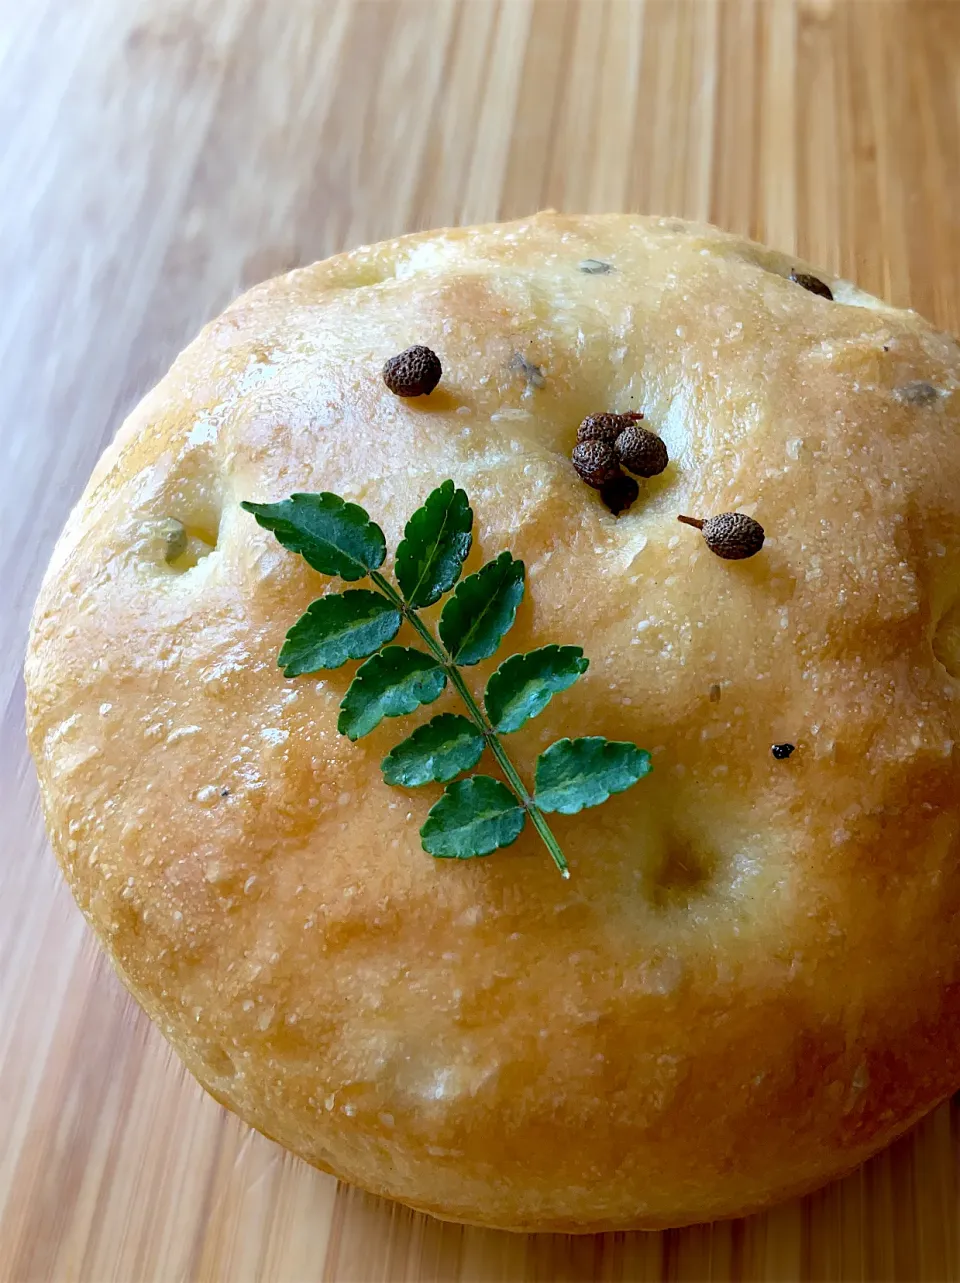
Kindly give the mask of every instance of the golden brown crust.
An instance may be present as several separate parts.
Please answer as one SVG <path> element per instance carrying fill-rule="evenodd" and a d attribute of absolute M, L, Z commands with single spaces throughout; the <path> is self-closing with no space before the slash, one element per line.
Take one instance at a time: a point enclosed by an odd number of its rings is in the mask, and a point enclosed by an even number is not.
<path fill-rule="evenodd" d="M 340 256 L 257 287 L 207 328 L 123 426 L 70 519 L 39 595 L 27 665 L 29 726 L 52 843 L 76 897 L 125 981 L 202 1083 L 240 1116 L 309 1160 L 373 1190 L 450 1217 L 511 1228 L 583 1230 L 674 1224 L 745 1211 L 843 1172 L 883 1144 L 960 1083 L 960 804 L 956 744 L 960 737 L 960 353 L 954 340 L 838 281 L 833 304 L 788 281 L 797 261 L 704 227 L 660 219 L 543 215 L 518 224 L 422 234 Z M 421 851 L 417 830 L 438 792 L 387 789 L 376 766 L 402 725 L 388 722 L 356 745 L 336 734 L 336 709 L 353 669 L 286 682 L 274 662 L 286 628 L 327 583 L 255 525 L 238 503 L 327 488 L 366 505 L 394 548 L 409 512 L 448 475 L 469 491 L 478 519 L 472 566 L 508 547 L 527 562 L 529 591 L 508 647 L 580 642 L 593 662 L 587 675 L 511 741 L 524 767 L 556 736 L 586 732 L 633 740 L 654 752 L 654 775 L 603 807 L 555 823 L 574 875 L 564 884 L 532 836 L 483 861 L 436 862 Z M 568 457 L 585 414 L 641 408 L 673 460 L 618 521 L 576 476 Z M 768 531 L 765 551 L 745 563 L 720 562 L 675 515 L 753 514 Z M 416 342 L 440 352 L 445 376 L 432 397 L 403 402 L 383 386 L 383 360 Z M 193 569 L 169 567 L 157 523 L 173 515 L 187 526 Z M 788 762 L 771 757 L 775 741 L 799 744 Z M 578 269 L 587 258 L 611 263 L 605 274 Z"/>

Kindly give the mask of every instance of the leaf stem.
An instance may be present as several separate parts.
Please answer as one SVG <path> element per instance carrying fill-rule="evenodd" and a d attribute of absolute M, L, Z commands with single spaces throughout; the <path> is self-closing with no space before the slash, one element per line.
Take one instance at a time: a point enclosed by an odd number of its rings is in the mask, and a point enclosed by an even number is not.
<path fill-rule="evenodd" d="M 391 583 L 380 572 L 372 571 L 369 576 L 379 590 L 387 596 L 420 636 L 438 663 L 442 666 L 490 748 L 508 783 L 542 839 L 562 876 L 568 879 L 570 875 L 566 859 L 542 812 L 527 789 L 521 777 L 508 756 L 498 735 L 470 690 L 457 666 L 440 642 L 435 639 L 414 608 L 409 607 Z"/>

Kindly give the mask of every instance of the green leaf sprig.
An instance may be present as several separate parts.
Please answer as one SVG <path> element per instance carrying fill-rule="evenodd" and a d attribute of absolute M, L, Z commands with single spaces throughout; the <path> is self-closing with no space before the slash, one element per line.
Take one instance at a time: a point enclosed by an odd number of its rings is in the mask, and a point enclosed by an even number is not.
<path fill-rule="evenodd" d="M 537 758 L 532 794 L 508 756 L 501 737 L 518 730 L 586 672 L 589 663 L 579 646 L 550 645 L 507 658 L 488 679 L 481 707 L 460 671 L 491 657 L 513 624 L 525 587 L 525 565 L 506 551 L 460 582 L 460 576 L 472 543 L 473 513 L 466 494 L 449 480 L 433 491 L 409 520 L 395 558 L 396 588 L 380 571 L 386 556 L 385 535 L 362 508 L 330 493 L 296 494 L 275 504 L 242 504 L 284 547 L 302 556 L 314 570 L 352 583 L 368 577 L 374 589 L 350 589 L 315 600 L 288 632 L 277 661 L 287 677 L 340 667 L 349 660 L 364 659 L 341 702 L 337 730 L 354 741 L 371 732 L 386 717 L 404 716 L 437 699 L 449 682 L 461 698 L 468 716 L 444 712 L 419 726 L 387 755 L 380 766 L 386 784 L 412 789 L 433 782 L 447 785 L 420 830 L 424 850 L 437 857 L 464 859 L 486 855 L 517 840 L 529 818 L 563 876 L 569 877 L 567 862 L 544 813 L 574 814 L 632 786 L 651 770 L 650 755 L 633 744 L 592 736 L 557 740 Z M 487 748 L 493 754 L 504 780 L 481 774 L 457 779 L 475 767 Z M 418 613 L 452 591 L 440 613 L 436 638 Z M 424 648 L 391 644 L 405 621 L 413 628 Z"/>

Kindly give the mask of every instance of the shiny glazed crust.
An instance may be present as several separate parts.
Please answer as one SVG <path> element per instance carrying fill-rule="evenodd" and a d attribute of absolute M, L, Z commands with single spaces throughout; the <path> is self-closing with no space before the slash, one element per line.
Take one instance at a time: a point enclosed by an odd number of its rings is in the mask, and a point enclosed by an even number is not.
<path fill-rule="evenodd" d="M 832 303 L 787 279 L 800 262 L 706 227 L 659 219 L 544 215 L 520 223 L 416 235 L 340 256 L 258 286 L 209 325 L 126 422 L 69 520 L 38 597 L 27 664 L 29 730 L 52 844 L 80 906 L 129 987 L 204 1087 L 250 1123 L 311 1162 L 362 1186 L 446 1217 L 516 1229 L 590 1230 L 680 1224 L 754 1209 L 852 1168 L 960 1084 L 960 394 L 960 350 L 953 338 L 836 280 Z M 573 874 L 565 884 L 529 830 L 513 848 L 468 863 L 430 859 L 417 833 L 440 788 L 406 792 L 383 785 L 378 761 L 418 720 L 388 721 L 356 745 L 336 734 L 337 707 L 356 666 L 288 682 L 275 665 L 284 632 L 315 596 L 339 588 L 280 547 L 238 504 L 327 489 L 365 505 L 395 549 L 407 516 L 447 476 L 468 490 L 477 518 L 470 570 L 507 547 L 526 561 L 529 590 L 499 657 L 548 642 L 583 644 L 591 669 L 509 744 L 523 772 L 554 738 L 591 732 L 651 749 L 654 774 L 598 809 L 554 821 Z M 568 462 L 578 423 L 588 413 L 639 408 L 668 445 L 672 463 L 617 520 Z M 768 531 L 763 553 L 743 563 L 721 562 L 676 515 L 753 514 Z M 440 353 L 444 379 L 431 397 L 401 401 L 383 386 L 383 360 L 416 342 Z M 167 565 L 162 518 L 187 525 L 188 554 Z M 789 761 L 771 756 L 779 740 L 799 746 Z M 477 689 L 497 661 L 469 670 Z M 449 691 L 427 715 L 458 707 Z"/>

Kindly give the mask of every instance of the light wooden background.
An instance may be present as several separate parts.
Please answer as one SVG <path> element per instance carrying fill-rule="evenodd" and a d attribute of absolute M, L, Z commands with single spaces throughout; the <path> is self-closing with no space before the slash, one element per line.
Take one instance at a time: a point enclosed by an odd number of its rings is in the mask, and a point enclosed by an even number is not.
<path fill-rule="evenodd" d="M 0 1128 L 0 1282 L 222 1280 L 226 1283 L 390 1280 L 953 1279 L 958 1277 L 957 1113 L 946 1106 L 859 1174 L 806 1200 L 749 1221 L 657 1235 L 521 1238 L 443 1225 L 336 1186 L 229 1117 L 187 1077 L 96 955 L 45 846 L 23 735 L 21 659 L 28 614 L 42 569 L 67 510 L 123 415 L 199 326 L 246 284 L 350 245 L 429 225 L 510 217 L 547 205 L 572 210 L 637 209 L 705 218 L 798 251 L 960 332 L 960 0 L 159 0 L 0 0 Z"/>

